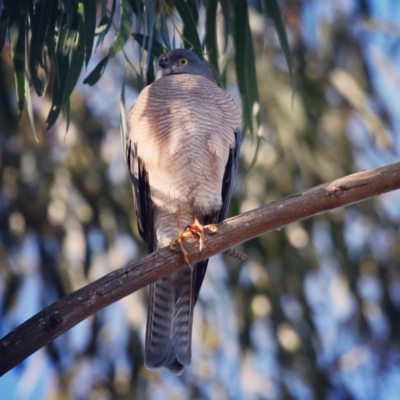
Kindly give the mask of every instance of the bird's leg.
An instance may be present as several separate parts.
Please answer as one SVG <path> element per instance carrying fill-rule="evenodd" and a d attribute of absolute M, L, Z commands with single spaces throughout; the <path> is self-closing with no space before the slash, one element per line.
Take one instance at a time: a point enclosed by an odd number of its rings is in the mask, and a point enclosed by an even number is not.
<path fill-rule="evenodd" d="M 187 238 L 192 237 L 194 236 L 192 232 L 190 231 L 185 230 L 185 232 L 182 231 L 180 221 L 179 213 L 180 212 L 176 213 L 176 217 L 178 229 L 178 236 L 173 239 L 170 243 L 169 246 L 170 250 L 175 250 L 175 246 L 177 242 L 178 244 L 183 257 L 184 261 L 190 266 L 186 251 L 184 248 L 183 243 L 183 239 Z"/>
<path fill-rule="evenodd" d="M 199 237 L 199 250 L 201 254 L 201 252 L 204 246 L 204 231 L 207 230 L 211 232 L 211 233 L 215 233 L 218 232 L 218 228 L 217 228 L 216 224 L 214 224 L 202 225 L 199 221 L 197 217 L 195 217 L 195 223 L 190 225 L 186 228 L 185 233 L 187 232 L 191 232 L 193 234 L 192 237 L 195 235 Z"/>

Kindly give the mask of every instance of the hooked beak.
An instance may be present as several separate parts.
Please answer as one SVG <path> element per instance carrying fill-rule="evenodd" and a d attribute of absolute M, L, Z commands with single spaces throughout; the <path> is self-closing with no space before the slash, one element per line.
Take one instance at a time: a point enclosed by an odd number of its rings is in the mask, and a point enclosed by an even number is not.
<path fill-rule="evenodd" d="M 160 68 L 165 69 L 169 67 L 170 66 L 170 62 L 168 62 L 165 58 L 161 58 L 159 61 L 159 64 Z"/>

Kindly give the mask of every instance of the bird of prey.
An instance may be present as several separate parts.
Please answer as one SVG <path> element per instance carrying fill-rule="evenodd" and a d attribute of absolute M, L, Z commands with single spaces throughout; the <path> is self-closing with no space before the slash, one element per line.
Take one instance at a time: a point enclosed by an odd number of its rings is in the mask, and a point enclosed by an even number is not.
<path fill-rule="evenodd" d="M 218 87 L 209 67 L 192 52 L 185 49 L 176 49 L 165 52 L 159 59 L 159 68 L 155 82 L 145 88 L 137 98 L 129 114 L 126 142 L 126 155 L 134 196 L 139 231 L 151 253 L 170 244 L 171 249 L 178 245 L 183 256 L 182 264 L 189 264 L 177 272 L 152 283 L 149 294 L 150 302 L 147 321 L 144 362 L 148 368 L 166 367 L 179 375 L 191 362 L 191 341 L 194 306 L 197 300 L 207 267 L 208 259 L 190 267 L 182 241 L 187 236 L 198 236 L 200 241 L 200 252 L 203 245 L 205 230 L 217 231 L 215 224 L 225 220 L 231 197 L 233 174 L 237 166 L 241 135 L 242 122 L 237 106 L 230 95 Z"/>

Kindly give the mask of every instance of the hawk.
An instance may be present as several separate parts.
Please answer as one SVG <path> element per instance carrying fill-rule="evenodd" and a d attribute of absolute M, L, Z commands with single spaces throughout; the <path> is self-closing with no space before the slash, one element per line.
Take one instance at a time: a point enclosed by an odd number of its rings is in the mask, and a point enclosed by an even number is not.
<path fill-rule="evenodd" d="M 179 375 L 191 362 L 191 342 L 194 307 L 205 275 L 208 259 L 190 266 L 182 241 L 187 236 L 199 236 L 201 252 L 205 230 L 217 231 L 215 224 L 225 220 L 231 197 L 233 175 L 237 166 L 241 135 L 242 122 L 237 106 L 230 95 L 218 87 L 209 67 L 192 52 L 185 49 L 176 49 L 165 52 L 159 59 L 159 69 L 155 82 L 145 88 L 137 98 L 129 114 L 126 142 L 126 155 L 133 191 L 139 231 L 146 244 L 150 253 L 169 245 L 172 250 L 177 244 L 183 256 L 182 264 L 189 264 L 178 272 L 165 277 L 150 286 L 144 360 L 148 368 L 166 367 Z"/>

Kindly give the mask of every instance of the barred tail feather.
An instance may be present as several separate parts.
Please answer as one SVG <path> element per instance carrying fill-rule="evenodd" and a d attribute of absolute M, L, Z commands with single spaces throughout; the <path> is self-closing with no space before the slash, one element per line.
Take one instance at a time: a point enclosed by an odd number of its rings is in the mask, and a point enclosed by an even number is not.
<path fill-rule="evenodd" d="M 145 363 L 148 368 L 154 368 L 165 366 L 178 375 L 183 372 L 184 367 L 190 365 L 191 359 L 191 339 L 193 319 L 193 313 L 195 301 L 195 268 L 188 267 L 174 274 L 161 279 L 150 286 L 150 304 L 148 313 L 146 333 L 145 356 Z"/>
<path fill-rule="evenodd" d="M 148 311 L 145 348 L 145 365 L 149 368 L 155 368 L 163 366 L 168 359 L 171 358 L 172 346 L 172 324 L 174 311 L 175 295 L 174 286 L 170 275 L 150 285 L 150 302 Z"/>

